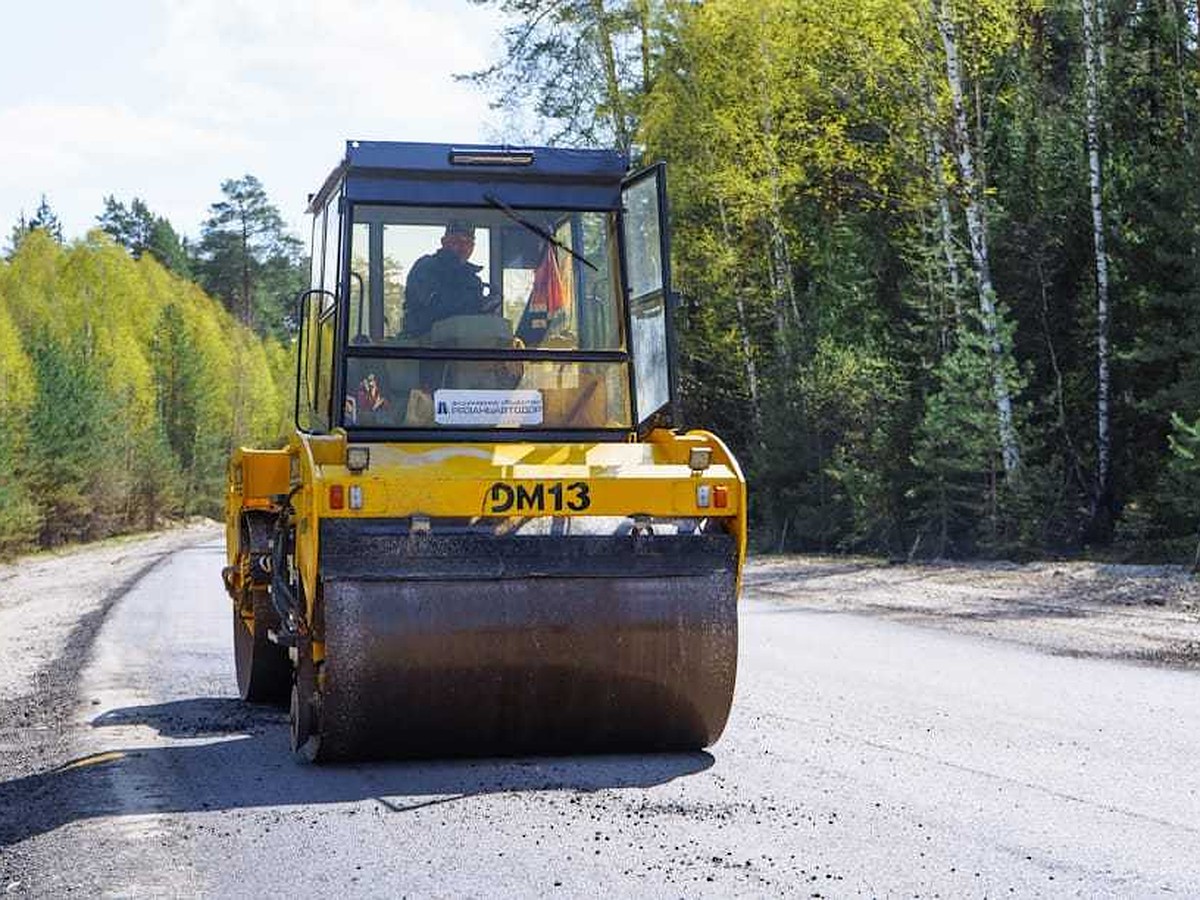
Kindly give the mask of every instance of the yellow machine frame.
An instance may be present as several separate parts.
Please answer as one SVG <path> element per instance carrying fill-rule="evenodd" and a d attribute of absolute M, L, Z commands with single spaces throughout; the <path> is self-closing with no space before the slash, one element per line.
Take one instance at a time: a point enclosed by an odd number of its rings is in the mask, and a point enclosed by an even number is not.
<path fill-rule="evenodd" d="M 344 431 L 328 435 L 296 434 L 287 448 L 278 450 L 237 449 L 230 462 L 226 511 L 227 563 L 240 572 L 247 570 L 248 558 L 238 552 L 239 536 L 247 511 L 279 512 L 281 499 L 291 493 L 295 519 L 295 562 L 306 597 L 306 621 L 312 621 L 319 598 L 319 521 L 326 518 L 385 518 L 555 515 L 628 516 L 630 509 L 650 519 L 699 516 L 723 518 L 737 541 L 738 588 L 745 556 L 747 517 L 745 481 L 737 461 L 718 437 L 701 429 L 682 434 L 656 428 L 644 442 L 575 444 L 512 443 L 434 444 L 371 444 L 368 469 L 356 472 L 347 467 L 347 440 Z M 499 483 L 535 499 L 541 487 L 542 509 L 518 508 L 515 500 L 511 513 L 494 513 L 489 507 L 493 489 Z M 569 498 L 557 509 L 546 509 L 548 486 L 585 485 L 589 505 L 583 510 L 572 509 Z M 330 487 L 361 487 L 364 502 L 359 510 L 330 508 Z M 706 448 L 711 449 L 710 465 L 699 471 L 689 467 L 689 452 Z M 324 643 L 314 639 L 312 652 L 317 663 L 324 658 Z M 708 506 L 697 505 L 701 486 L 709 489 Z M 713 506 L 718 487 L 726 493 L 723 507 Z"/>

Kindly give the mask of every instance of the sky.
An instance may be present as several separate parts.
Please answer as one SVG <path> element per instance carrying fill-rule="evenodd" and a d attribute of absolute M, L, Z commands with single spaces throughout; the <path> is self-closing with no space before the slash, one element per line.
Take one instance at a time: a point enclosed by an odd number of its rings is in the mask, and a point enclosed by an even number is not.
<path fill-rule="evenodd" d="M 489 141 L 506 137 L 506 126 L 479 89 L 454 81 L 452 75 L 482 68 L 499 55 L 502 20 L 497 13 L 458 0 L 37 0 L 7 6 L 0 44 L 0 246 L 21 214 L 31 215 L 44 193 L 71 240 L 95 225 L 107 194 L 127 203 L 136 195 L 188 237 L 197 237 L 209 205 L 219 199 L 221 181 L 254 174 L 297 235 L 307 237 L 304 202 L 342 158 L 346 139 L 411 140 L 449 142 Z"/>

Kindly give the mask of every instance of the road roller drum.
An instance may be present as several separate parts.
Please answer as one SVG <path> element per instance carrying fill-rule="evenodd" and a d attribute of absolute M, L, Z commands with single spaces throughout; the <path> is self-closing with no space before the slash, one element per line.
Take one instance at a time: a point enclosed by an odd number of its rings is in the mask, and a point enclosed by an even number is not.
<path fill-rule="evenodd" d="M 373 541 L 327 522 L 323 587 L 324 656 L 311 733 L 296 735 L 297 748 L 312 740 L 307 754 L 322 759 L 640 750 L 697 750 L 717 740 L 730 710 L 736 670 L 736 547 L 728 535 L 587 537 L 414 537 L 391 542 L 377 530 Z M 393 556 L 373 549 L 390 543 L 404 548 Z"/>

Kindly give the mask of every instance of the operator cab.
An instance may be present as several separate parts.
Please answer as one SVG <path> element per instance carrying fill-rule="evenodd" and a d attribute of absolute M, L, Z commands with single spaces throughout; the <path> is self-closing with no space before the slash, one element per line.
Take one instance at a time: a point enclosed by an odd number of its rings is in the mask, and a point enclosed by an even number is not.
<path fill-rule="evenodd" d="M 622 440 L 673 421 L 674 389 L 664 171 L 661 163 L 627 178 L 625 157 L 611 151 L 350 141 L 345 159 L 312 198 L 311 286 L 301 297 L 296 426 L 314 434 L 342 427 L 356 440 L 404 440 L 489 439 Z M 459 294 L 415 288 L 414 267 L 427 271 L 440 265 L 453 273 Z M 448 237 L 473 235 L 460 263 L 439 248 L 463 246 Z"/>

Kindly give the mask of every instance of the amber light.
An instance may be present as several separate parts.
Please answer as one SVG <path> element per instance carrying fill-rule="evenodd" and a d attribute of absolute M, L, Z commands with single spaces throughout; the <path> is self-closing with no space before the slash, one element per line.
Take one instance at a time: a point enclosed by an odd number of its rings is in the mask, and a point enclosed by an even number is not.
<path fill-rule="evenodd" d="M 340 484 L 332 484 L 329 489 L 329 508 L 337 510 L 343 509 L 345 505 L 345 497 L 344 486 Z"/>

